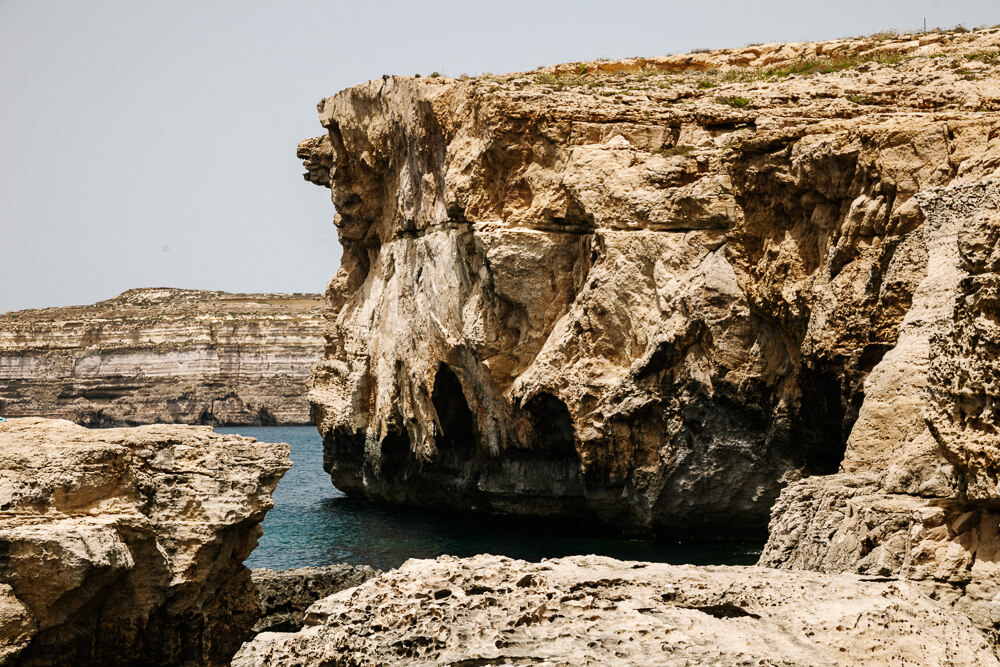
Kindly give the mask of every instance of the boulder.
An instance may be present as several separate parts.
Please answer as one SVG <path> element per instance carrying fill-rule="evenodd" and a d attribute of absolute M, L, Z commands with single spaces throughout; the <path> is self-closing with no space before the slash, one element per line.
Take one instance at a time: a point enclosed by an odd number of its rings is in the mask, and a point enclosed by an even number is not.
<path fill-rule="evenodd" d="M 252 571 L 252 579 L 263 614 L 251 630 L 254 635 L 266 631 L 294 632 L 302 627 L 306 609 L 319 600 L 342 590 L 354 587 L 379 573 L 376 569 L 363 565 L 337 564 L 323 567 L 307 567 L 285 570 L 256 569 Z"/>
<path fill-rule="evenodd" d="M 256 545 L 265 513 L 273 506 L 269 496 L 290 464 L 287 445 L 258 442 L 252 438 L 214 433 L 210 427 L 156 425 L 93 431 L 63 420 L 19 418 L 0 424 L 0 659 L 5 664 L 27 666 L 156 664 L 161 665 L 226 665 L 261 614 L 249 571 L 242 563 Z"/>

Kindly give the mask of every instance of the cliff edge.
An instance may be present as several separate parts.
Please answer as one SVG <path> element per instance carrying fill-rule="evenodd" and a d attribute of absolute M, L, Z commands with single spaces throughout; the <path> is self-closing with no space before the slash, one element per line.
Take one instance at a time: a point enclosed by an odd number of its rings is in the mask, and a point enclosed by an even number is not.
<path fill-rule="evenodd" d="M 33 667 L 69 665 L 227 665 L 261 614 L 249 569 L 241 564 L 257 543 L 265 513 L 273 506 L 269 496 L 290 464 L 287 445 L 264 443 L 243 436 L 214 434 L 209 427 L 158 425 L 121 429 L 90 430 L 63 420 L 23 418 L 0 423 L 0 664 Z"/>
<path fill-rule="evenodd" d="M 637 533 L 676 536 L 764 535 L 771 507 L 784 484 L 855 468 L 877 473 L 890 466 L 904 487 L 953 496 L 964 494 L 958 460 L 995 462 L 989 448 L 938 456 L 949 429 L 922 430 L 918 396 L 894 403 L 891 381 L 908 385 L 919 373 L 912 364 L 895 365 L 910 346 L 923 299 L 947 238 L 930 219 L 920 193 L 1000 177 L 1000 29 L 760 46 L 657 58 L 567 64 L 526 73 L 465 79 L 386 77 L 342 91 L 318 104 L 324 134 L 299 145 L 309 180 L 331 189 L 344 262 L 327 289 L 330 323 L 325 357 L 313 373 L 310 395 L 334 483 L 347 493 L 388 501 L 591 518 Z M 944 423 L 966 424 L 952 414 L 964 390 L 943 386 L 935 395 Z M 942 344 L 960 368 L 977 343 L 948 332 Z M 878 429 L 922 437 L 915 448 L 891 446 Z M 990 472 L 974 486 L 992 499 Z"/>

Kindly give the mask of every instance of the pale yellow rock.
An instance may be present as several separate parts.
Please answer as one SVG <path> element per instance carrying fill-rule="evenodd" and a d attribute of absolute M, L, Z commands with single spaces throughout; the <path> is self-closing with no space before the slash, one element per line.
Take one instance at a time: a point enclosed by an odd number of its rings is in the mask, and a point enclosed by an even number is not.
<path fill-rule="evenodd" d="M 308 180 L 330 188 L 345 257 L 327 290 L 330 324 L 326 353 L 311 380 L 311 397 L 334 482 L 349 494 L 383 500 L 585 518 L 637 533 L 669 535 L 763 534 L 769 509 L 784 483 L 806 475 L 836 473 L 846 450 L 845 470 L 887 470 L 897 490 L 949 497 L 956 479 L 921 417 L 932 336 L 941 330 L 941 298 L 959 277 L 953 249 L 956 230 L 926 226 L 918 195 L 936 187 L 972 184 L 1000 174 L 1000 29 L 942 34 L 925 43 L 911 35 L 763 46 L 652 58 L 560 65 L 532 72 L 467 79 L 388 77 L 349 88 L 318 104 L 325 135 L 300 144 Z"/>
<path fill-rule="evenodd" d="M 0 664 L 11 664 L 28 644 L 37 631 L 37 624 L 28 607 L 15 596 L 10 586 L 5 584 L 0 584 Z"/>
<path fill-rule="evenodd" d="M 23 418 L 0 423 L 0 590 L 0 655 L 19 665 L 113 665 L 118 664 L 225 665 L 260 613 L 248 570 L 241 564 L 256 544 L 264 514 L 272 507 L 270 493 L 290 464 L 287 445 L 263 443 L 242 436 L 216 434 L 208 427 L 151 425 L 127 429 L 89 430 L 66 421 Z"/>
<path fill-rule="evenodd" d="M 244 646 L 233 660 L 234 667 L 329 665 L 441 664 L 648 665 L 993 665 L 999 664 L 984 638 L 962 615 L 940 609 L 906 582 L 871 581 L 858 576 L 784 572 L 752 567 L 701 567 L 629 562 L 593 556 L 579 556 L 532 563 L 484 555 L 466 559 L 410 560 L 399 568 L 317 602 L 307 613 L 306 627 L 296 633 L 263 633 Z"/>
<path fill-rule="evenodd" d="M 850 437 L 841 474 L 804 480 L 786 488 L 773 509 L 770 536 L 759 562 L 763 565 L 834 572 L 858 572 L 911 579 L 942 604 L 963 611 L 994 638 L 1000 635 L 1000 618 L 994 600 L 1000 599 L 1000 519 L 996 478 L 1000 463 L 997 354 L 1000 344 L 1000 328 L 996 326 L 997 292 L 996 238 L 1000 233 L 1000 181 L 988 180 L 980 183 L 929 189 L 916 194 L 926 218 L 927 273 L 913 294 L 913 302 L 902 323 L 898 343 L 872 371 L 865 382 L 865 401 Z"/>

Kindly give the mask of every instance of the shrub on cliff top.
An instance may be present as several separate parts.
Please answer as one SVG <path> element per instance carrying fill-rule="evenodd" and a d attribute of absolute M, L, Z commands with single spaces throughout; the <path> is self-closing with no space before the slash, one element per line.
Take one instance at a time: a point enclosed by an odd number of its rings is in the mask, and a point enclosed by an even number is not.
<path fill-rule="evenodd" d="M 833 58 L 806 58 L 768 68 L 738 68 L 727 71 L 722 77 L 725 82 L 750 82 L 774 78 L 782 78 L 793 75 L 800 75 L 823 74 L 842 71 L 870 62 L 882 64 L 897 64 L 909 57 L 904 52 L 896 51 L 884 51 L 882 52 Z"/>
<path fill-rule="evenodd" d="M 749 99 L 743 97 L 731 96 L 726 97 L 720 97 L 716 98 L 717 103 L 723 104 L 737 108 L 745 108 L 749 106 Z"/>

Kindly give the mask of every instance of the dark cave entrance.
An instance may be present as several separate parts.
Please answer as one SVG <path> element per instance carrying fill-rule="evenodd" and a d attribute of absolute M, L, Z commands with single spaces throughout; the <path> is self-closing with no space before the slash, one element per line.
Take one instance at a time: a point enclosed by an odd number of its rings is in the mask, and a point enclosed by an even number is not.
<path fill-rule="evenodd" d="M 574 427 L 571 415 L 565 403 L 553 394 L 544 392 L 534 396 L 526 402 L 523 408 L 535 433 L 535 439 L 524 447 L 509 448 L 505 452 L 506 461 L 512 467 L 524 489 L 530 489 L 536 498 L 549 498 L 538 506 L 554 513 L 564 514 L 579 511 L 579 507 L 570 508 L 584 493 Z"/>
<path fill-rule="evenodd" d="M 572 459 L 575 465 L 578 458 L 575 442 L 575 434 L 571 416 L 565 403 L 550 393 L 543 392 L 531 398 L 524 406 L 539 440 L 536 453 L 544 458 L 557 459 Z"/>
<path fill-rule="evenodd" d="M 857 417 L 863 398 L 863 374 L 855 373 L 853 378 L 846 364 L 809 364 L 802 368 L 798 379 L 801 392 L 801 407 L 797 418 L 792 427 L 790 444 L 798 449 L 808 475 L 826 475 L 838 472 L 846 450 L 847 441 Z"/>
<path fill-rule="evenodd" d="M 391 431 L 381 440 L 381 459 L 380 466 L 382 476 L 388 479 L 401 480 L 404 476 L 411 453 L 411 444 L 408 435 L 405 431 L 399 432 Z"/>
<path fill-rule="evenodd" d="M 432 393 L 432 402 L 438 417 L 439 430 L 435 442 L 437 449 L 437 454 L 432 464 L 434 468 L 450 471 L 457 471 L 467 466 L 476 453 L 478 442 L 478 436 L 475 418 L 469 406 L 458 377 L 447 365 L 441 364 L 436 372 Z"/>

